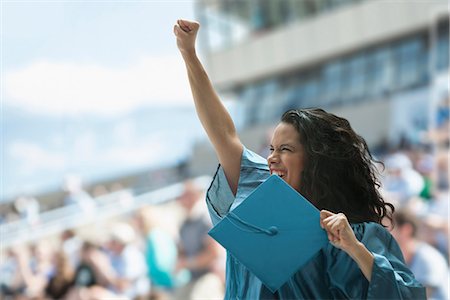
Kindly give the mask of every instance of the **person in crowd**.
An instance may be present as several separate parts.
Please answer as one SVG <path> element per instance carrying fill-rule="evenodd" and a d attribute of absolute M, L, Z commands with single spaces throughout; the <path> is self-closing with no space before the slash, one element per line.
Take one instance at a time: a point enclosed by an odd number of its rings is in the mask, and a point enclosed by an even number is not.
<path fill-rule="evenodd" d="M 436 178 L 434 178 L 435 173 L 434 158 L 432 154 L 419 149 L 417 152 L 417 159 L 415 164 L 415 168 L 422 177 L 424 182 L 423 188 L 419 195 L 426 202 L 430 201 L 434 197 L 433 193 L 435 192 L 436 188 L 434 185 L 436 181 Z"/>
<path fill-rule="evenodd" d="M 80 257 L 80 252 L 83 242 L 76 234 L 76 232 L 72 229 L 68 229 L 63 231 L 60 235 L 61 251 L 63 251 L 66 257 L 68 258 L 72 268 L 75 269 L 78 265 Z"/>
<path fill-rule="evenodd" d="M 30 246 L 20 246 L 9 249 L 7 259 L 4 266 L 2 263 L 0 276 L 1 291 L 5 296 L 9 296 L 15 299 L 20 299 L 39 298 L 44 296 L 44 290 L 48 283 L 50 277 L 54 270 L 53 266 L 50 260 L 52 254 L 51 249 L 42 243 L 37 243 Z"/>
<path fill-rule="evenodd" d="M 135 231 L 128 223 L 118 223 L 113 225 L 110 236 L 110 240 L 108 244 L 108 253 L 112 271 L 102 273 L 103 278 L 105 279 L 112 291 L 120 295 L 133 299 L 147 296 L 150 291 L 150 284 L 147 275 L 148 272 L 144 255 L 142 252 L 134 243 L 136 235 Z"/>
<path fill-rule="evenodd" d="M 47 242 L 40 240 L 30 246 L 30 247 L 28 263 L 30 274 L 28 281 L 28 286 L 27 291 L 30 296 L 34 296 L 39 297 L 43 295 L 45 287 L 46 287 L 51 276 L 54 273 L 55 269 L 52 259 L 54 255 L 54 250 Z"/>
<path fill-rule="evenodd" d="M 134 244 L 135 236 L 135 231 L 129 224 L 120 222 L 112 225 L 110 235 L 105 250 L 92 242 L 84 242 L 81 253 L 80 263 L 75 273 L 74 285 L 77 290 L 70 293 L 70 297 L 76 299 L 84 294 L 103 294 L 112 295 L 129 299 L 144 299 L 149 295 L 150 289 L 150 285 L 147 276 L 147 270 L 144 256 L 140 249 Z"/>
<path fill-rule="evenodd" d="M 152 287 L 152 294 L 158 293 L 161 294 L 165 293 L 168 294 L 172 291 L 175 285 L 175 280 L 174 276 L 177 259 L 177 246 L 174 238 L 169 231 L 169 228 L 165 228 L 162 224 L 162 218 L 164 218 L 164 214 L 161 209 L 154 206 L 149 206 L 139 212 L 137 216 L 137 223 L 144 237 L 144 243 L 145 255 L 148 272 Z"/>
<path fill-rule="evenodd" d="M 14 202 L 14 207 L 22 219 L 27 221 L 26 222 L 30 225 L 34 226 L 39 223 L 40 215 L 40 205 L 36 198 L 28 196 L 19 196 Z"/>
<path fill-rule="evenodd" d="M 425 240 L 430 243 L 434 246 L 442 253 L 446 256 L 447 261 L 450 261 L 449 242 L 450 229 L 449 224 L 449 217 L 450 213 L 449 206 L 450 193 L 448 189 L 438 191 L 435 196 L 432 200 L 426 215 L 422 216 L 425 226 L 429 233 L 425 236 Z"/>
<path fill-rule="evenodd" d="M 330 243 L 324 248 L 312 260 L 299 270 L 278 290 L 273 293 L 237 259 L 231 255 L 227 256 L 226 299 L 331 299 L 342 298 L 351 299 L 425 299 L 425 290 L 405 264 L 399 247 L 395 240 L 382 224 L 383 220 L 392 218 L 393 206 L 385 202 L 378 192 L 379 183 L 371 154 L 364 139 L 355 133 L 347 120 L 319 109 L 305 109 L 291 110 L 284 113 L 272 136 L 269 156 L 266 160 L 246 148 L 240 140 L 231 117 L 221 102 L 196 54 L 195 43 L 200 23 L 179 19 L 174 26 L 177 45 L 184 60 L 198 116 L 217 154 L 220 164 L 205 199 L 213 222 L 217 223 L 246 198 L 255 188 L 272 174 L 276 174 L 293 188 L 303 195 L 320 210 L 320 224 L 327 233 Z"/>
<path fill-rule="evenodd" d="M 91 241 L 84 241 L 80 249 L 78 264 L 74 272 L 73 279 L 67 292 L 65 298 L 68 300 L 103 299 L 109 299 L 116 298 L 119 296 L 110 289 L 109 283 L 104 274 L 110 274 L 110 276 L 114 276 L 114 271 L 107 255 L 97 244 Z"/>
<path fill-rule="evenodd" d="M 405 154 L 400 152 L 389 155 L 384 161 L 387 175 L 383 179 L 383 187 L 390 199 L 394 200 L 399 207 L 408 205 L 408 201 L 413 197 L 418 197 L 424 188 L 425 184 L 423 177 L 414 169 L 411 159 Z"/>
<path fill-rule="evenodd" d="M 64 179 L 63 190 L 65 194 L 63 199 L 64 205 L 76 205 L 80 207 L 85 213 L 92 214 L 95 209 L 95 203 L 91 196 L 84 190 L 81 178 L 77 176 L 73 175 L 67 175 Z"/>
<path fill-rule="evenodd" d="M 29 277 L 29 270 L 26 266 L 27 261 L 27 257 L 24 251 L 26 250 L 22 247 L 16 247 L 18 246 L 6 249 L 6 254 L 3 261 L 0 265 L 0 291 L 3 296 L 6 300 L 13 299 L 23 299 L 26 292 L 27 286 L 27 280 Z"/>
<path fill-rule="evenodd" d="M 50 275 L 49 280 L 45 288 L 45 296 L 49 299 L 63 299 L 66 295 L 72 286 L 74 278 L 74 270 L 70 262 L 69 258 L 64 251 L 60 250 L 55 253 L 53 257 L 54 272 Z"/>
<path fill-rule="evenodd" d="M 179 251 L 177 265 L 177 271 L 188 270 L 190 274 L 190 282 L 177 292 L 179 298 L 195 299 L 204 297 L 215 298 L 223 296 L 223 286 L 219 277 L 215 273 L 215 265 L 220 253 L 217 243 L 207 234 L 211 227 L 211 223 L 206 210 L 201 200 L 203 192 L 194 181 L 186 181 L 184 185 L 184 191 L 178 200 L 181 205 L 186 211 L 186 218 L 180 227 L 179 236 Z M 207 291 L 207 295 L 203 294 Z"/>
<path fill-rule="evenodd" d="M 433 247 L 426 243 L 418 239 L 419 221 L 413 214 L 407 211 L 398 211 L 394 214 L 395 226 L 392 233 L 399 244 L 407 264 L 417 279 L 426 287 L 428 299 L 440 299 L 444 300 L 449 299 L 449 270 L 448 265 L 443 255 Z"/>

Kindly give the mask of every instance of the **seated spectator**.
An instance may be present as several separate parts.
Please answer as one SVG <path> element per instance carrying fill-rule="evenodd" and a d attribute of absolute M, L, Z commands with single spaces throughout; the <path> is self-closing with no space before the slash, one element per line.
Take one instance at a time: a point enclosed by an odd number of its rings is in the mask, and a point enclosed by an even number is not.
<path fill-rule="evenodd" d="M 137 297 L 146 297 L 150 291 L 149 279 L 147 277 L 147 270 L 145 258 L 143 254 L 137 246 L 133 244 L 135 237 L 135 231 L 131 226 L 125 223 L 118 223 L 113 226 L 111 232 L 110 239 L 108 246 L 109 261 L 114 272 L 107 274 L 103 273 L 104 277 L 107 281 L 111 289 L 118 294 L 133 299 Z"/>
<path fill-rule="evenodd" d="M 443 255 L 430 245 L 417 239 L 418 225 L 417 219 L 411 214 L 405 211 L 397 211 L 394 215 L 395 226 L 392 233 L 399 244 L 405 259 L 406 263 L 417 279 L 420 282 L 426 287 L 428 299 L 449 299 L 449 291 L 448 287 L 449 281 L 449 271 L 447 263 Z"/>
<path fill-rule="evenodd" d="M 181 205 L 186 211 L 187 216 L 180 229 L 179 236 L 179 252 L 177 266 L 177 270 L 188 270 L 191 275 L 191 281 L 177 292 L 177 297 L 182 299 L 207 298 L 223 298 L 223 284 L 219 276 L 215 273 L 216 263 L 220 256 L 220 250 L 218 244 L 207 234 L 212 225 L 206 210 L 206 206 L 203 202 L 203 195 L 202 191 L 193 181 L 186 182 L 183 194 L 178 198 Z"/>
<path fill-rule="evenodd" d="M 382 186 L 387 197 L 395 203 L 399 207 L 403 207 L 407 205 L 411 197 L 419 196 L 424 187 L 424 181 L 421 175 L 413 169 L 411 160 L 404 153 L 396 153 L 387 157 L 385 161 L 385 166 L 387 173 L 382 182 Z"/>
<path fill-rule="evenodd" d="M 47 285 L 50 277 L 54 272 L 54 267 L 53 263 L 52 258 L 54 254 L 54 249 L 49 246 L 48 242 L 42 240 L 30 246 L 30 256 L 28 262 L 30 273 L 28 280 L 27 289 L 27 294 L 31 297 L 38 297 L 42 296 Z"/>
<path fill-rule="evenodd" d="M 102 283 L 99 277 L 102 276 L 97 274 L 98 270 L 110 267 L 109 266 L 109 262 L 106 253 L 102 252 L 95 244 L 91 242 L 85 241 L 82 246 L 80 255 L 80 259 L 74 275 L 73 285 L 77 287 L 90 287 L 103 284 Z M 107 282 L 103 282 L 105 286 Z"/>
<path fill-rule="evenodd" d="M 38 298 L 43 297 L 45 288 L 49 278 L 53 271 L 53 267 L 50 260 L 50 250 L 41 242 L 28 248 L 26 247 L 18 247 L 8 250 L 8 256 L 4 265 L 2 261 L 0 270 L 1 272 L 1 289 L 2 295 L 7 295 L 13 297 L 13 299 L 21 299 Z"/>
<path fill-rule="evenodd" d="M 27 288 L 27 284 L 24 276 L 26 276 L 23 271 L 24 264 L 26 263 L 26 259 L 23 254 L 24 248 L 15 248 L 8 248 L 6 251 L 6 257 L 0 265 L 0 294 L 4 296 L 6 300 L 7 299 L 20 299 L 21 295 L 25 294 Z"/>
<path fill-rule="evenodd" d="M 80 252 L 82 245 L 82 240 L 75 234 L 74 230 L 70 229 L 63 231 L 60 236 L 61 247 L 61 249 L 68 258 L 72 268 L 75 269 L 78 265 L 80 257 Z"/>
<path fill-rule="evenodd" d="M 135 233 L 133 229 L 130 225 L 123 223 L 119 223 L 112 226 L 112 228 L 106 251 L 100 248 L 92 242 L 85 242 L 83 245 L 80 258 L 80 263 L 75 273 L 73 285 L 76 287 L 70 294 L 70 299 L 78 299 L 84 295 L 89 294 L 92 298 L 87 299 L 98 299 L 93 295 L 104 295 L 101 297 L 108 297 L 134 299 L 144 298 L 148 296 L 150 289 L 144 257 L 142 253 L 133 243 Z"/>
<path fill-rule="evenodd" d="M 67 300 L 104 299 L 110 299 L 117 298 L 117 295 L 110 291 L 105 287 L 107 284 L 105 280 L 103 280 L 101 272 L 106 272 L 110 266 L 107 255 L 98 246 L 91 242 L 85 241 L 80 250 L 80 257 L 78 265 L 74 273 L 72 281 L 69 286 L 64 298 Z"/>
<path fill-rule="evenodd" d="M 63 299 L 73 285 L 74 275 L 74 271 L 72 267 L 68 258 L 63 251 L 59 251 L 55 253 L 53 259 L 53 263 L 55 267 L 53 274 L 51 274 L 47 285 L 45 288 L 45 295 L 50 299 Z"/>
<path fill-rule="evenodd" d="M 64 180 L 63 190 L 65 193 L 64 200 L 63 198 L 64 205 L 76 205 L 80 207 L 85 213 L 92 214 L 95 209 L 95 203 L 91 196 L 83 189 L 81 178 L 73 175 L 67 175 Z"/>
<path fill-rule="evenodd" d="M 149 277 L 152 285 L 152 294 L 154 290 L 160 290 L 160 293 L 171 290 L 174 286 L 175 282 L 173 277 L 177 260 L 177 248 L 175 240 L 168 231 L 168 230 L 161 225 L 162 211 L 156 207 L 148 207 L 138 213 L 137 220 L 144 235 L 145 251 L 145 256 L 149 273 Z"/>
<path fill-rule="evenodd" d="M 22 196 L 17 198 L 14 202 L 14 207 L 15 209 L 22 219 L 26 220 L 28 224 L 33 226 L 38 224 L 40 216 L 39 214 L 40 212 L 40 207 L 39 203 L 36 198 L 28 196 Z"/>

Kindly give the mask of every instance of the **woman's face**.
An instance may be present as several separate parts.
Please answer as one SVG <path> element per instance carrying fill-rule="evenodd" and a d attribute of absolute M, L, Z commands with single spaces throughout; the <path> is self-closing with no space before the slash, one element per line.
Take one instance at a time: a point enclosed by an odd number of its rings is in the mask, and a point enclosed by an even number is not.
<path fill-rule="evenodd" d="M 300 142 L 300 136 L 296 129 L 290 124 L 282 122 L 277 125 L 272 138 L 270 147 L 271 153 L 267 159 L 271 174 L 276 174 L 278 175 L 293 188 L 298 191 L 300 190 L 300 182 L 301 176 L 304 166 L 304 159 L 305 155 L 303 146 Z"/>

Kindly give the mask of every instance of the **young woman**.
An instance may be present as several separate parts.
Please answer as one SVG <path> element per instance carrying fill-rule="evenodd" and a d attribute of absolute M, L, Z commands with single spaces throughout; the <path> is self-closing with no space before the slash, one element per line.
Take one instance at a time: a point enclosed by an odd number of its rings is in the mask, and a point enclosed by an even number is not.
<path fill-rule="evenodd" d="M 425 298 L 424 290 L 406 267 L 398 245 L 381 223 L 385 217 L 391 219 L 393 205 L 384 202 L 377 190 L 378 183 L 371 155 L 365 141 L 352 130 L 348 121 L 319 109 L 292 110 L 285 113 L 275 130 L 270 144 L 271 152 L 267 161 L 244 147 L 238 136 L 232 120 L 216 93 L 196 54 L 195 45 L 196 36 L 200 26 L 197 22 L 178 20 L 174 27 L 178 47 L 185 62 L 196 109 L 199 118 L 217 154 L 220 164 L 207 195 L 207 204 L 214 223 L 218 222 L 231 210 L 241 203 L 255 188 L 272 174 L 276 174 L 320 209 L 320 224 L 327 233 L 330 243 L 323 249 L 273 295 L 259 280 L 231 255 L 227 256 L 226 289 L 225 299 L 318 299 L 355 298 L 384 299 L 388 298 L 403 299 L 414 299 Z"/>

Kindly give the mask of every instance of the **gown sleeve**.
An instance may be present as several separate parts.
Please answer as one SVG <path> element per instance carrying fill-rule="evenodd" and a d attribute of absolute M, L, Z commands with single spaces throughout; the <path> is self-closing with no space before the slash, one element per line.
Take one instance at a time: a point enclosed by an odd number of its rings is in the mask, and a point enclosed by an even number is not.
<path fill-rule="evenodd" d="M 210 186 L 207 191 L 206 197 L 206 201 L 208 209 L 213 225 L 217 224 L 228 212 L 240 204 L 250 193 L 270 176 L 269 168 L 265 159 L 253 152 L 249 150 L 244 146 L 241 159 L 240 174 L 236 196 L 234 196 L 229 186 L 222 167 L 220 163 L 217 169 Z"/>
<path fill-rule="evenodd" d="M 351 225 L 356 236 L 374 256 L 374 260 L 370 282 L 367 281 L 356 262 L 345 252 L 333 246 L 329 243 L 325 248 L 326 258 L 326 268 L 327 272 L 326 281 L 331 294 L 331 298 L 338 299 L 426 299 L 424 287 L 415 279 L 412 273 L 405 264 L 401 251 L 397 243 L 390 233 L 381 225 L 374 223 L 359 223 Z"/>
<path fill-rule="evenodd" d="M 367 299 L 426 299 L 425 288 L 417 281 L 412 273 L 405 264 L 403 256 L 397 243 L 390 233 L 383 227 L 380 224 L 370 223 L 366 227 L 362 242 L 374 256 L 374 261 L 371 278 L 368 289 Z"/>

